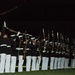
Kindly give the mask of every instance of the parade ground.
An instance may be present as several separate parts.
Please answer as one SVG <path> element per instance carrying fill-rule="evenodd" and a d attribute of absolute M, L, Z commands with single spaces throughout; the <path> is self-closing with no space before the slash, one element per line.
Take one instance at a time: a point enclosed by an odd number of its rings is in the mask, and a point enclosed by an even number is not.
<path fill-rule="evenodd" d="M 50 71 L 52 70 L 42 71 L 37 71 L 29 72 L 25 72 L 25 71 L 21 73 L 15 72 L 17 73 L 9 73 L 5 74 L 7 73 L 1 74 L 0 75 L 75 75 L 75 69 L 65 69 L 63 70 L 54 70 Z"/>

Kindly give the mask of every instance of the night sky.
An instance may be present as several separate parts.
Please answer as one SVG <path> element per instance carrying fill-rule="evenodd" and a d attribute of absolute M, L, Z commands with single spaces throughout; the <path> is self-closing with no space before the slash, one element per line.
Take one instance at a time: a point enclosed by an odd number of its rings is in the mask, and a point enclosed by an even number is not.
<path fill-rule="evenodd" d="M 23 32 L 27 31 L 27 33 L 29 33 L 37 37 L 38 36 L 40 35 L 41 36 L 43 35 L 42 32 L 43 27 L 45 29 L 46 37 L 48 33 L 48 29 L 51 34 L 51 30 L 54 30 L 54 33 L 58 32 L 57 31 L 61 33 L 63 33 L 63 35 L 65 35 L 71 38 L 74 37 L 75 37 L 75 10 L 74 6 L 75 8 L 75 3 L 73 2 L 69 2 L 71 1 L 65 2 L 67 1 L 63 0 L 60 2 L 57 0 L 58 1 L 52 0 L 53 1 L 47 0 L 42 0 L 44 1 L 36 0 L 0 0 L 0 30 L 2 30 L 3 22 L 4 21 L 6 21 L 8 27 L 17 31 L 19 31 Z"/>

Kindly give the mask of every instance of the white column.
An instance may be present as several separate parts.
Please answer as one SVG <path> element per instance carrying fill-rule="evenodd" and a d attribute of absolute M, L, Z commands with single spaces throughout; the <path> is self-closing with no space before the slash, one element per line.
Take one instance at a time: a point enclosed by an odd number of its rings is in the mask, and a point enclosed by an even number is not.
<path fill-rule="evenodd" d="M 36 69 L 36 56 L 35 56 L 30 57 L 32 58 L 32 64 L 31 71 L 35 71 Z"/>
<path fill-rule="evenodd" d="M 59 58 L 55 57 L 54 69 L 57 69 L 58 59 Z"/>
<path fill-rule="evenodd" d="M 1 52 L 0 54 L 0 74 L 1 72 Z"/>
<path fill-rule="evenodd" d="M 40 71 L 40 66 L 41 60 L 41 56 L 37 56 L 36 67 L 37 72 L 39 69 Z"/>
<path fill-rule="evenodd" d="M 26 56 L 26 71 L 30 71 L 31 65 L 31 56 Z"/>
<path fill-rule="evenodd" d="M 23 55 L 19 55 L 19 59 L 18 66 L 18 72 L 23 72 L 23 66 L 22 68 L 24 60 L 23 59 Z"/>
<path fill-rule="evenodd" d="M 69 60 L 68 58 L 65 58 L 65 69 L 68 68 Z"/>
<path fill-rule="evenodd" d="M 9 54 L 10 55 L 6 55 L 6 60 L 5 69 L 5 73 L 9 73 L 10 71 L 10 63 L 11 55 Z"/>
<path fill-rule="evenodd" d="M 45 70 L 46 66 L 46 57 L 42 57 L 42 65 L 41 70 Z"/>
<path fill-rule="evenodd" d="M 54 63 L 55 57 L 51 57 L 50 62 L 50 70 L 53 70 L 54 68 Z"/>
<path fill-rule="evenodd" d="M 65 67 L 65 58 L 63 56 L 61 59 L 61 69 L 64 69 Z"/>
<path fill-rule="evenodd" d="M 47 56 L 45 61 L 46 65 L 45 70 L 48 70 L 48 66 L 49 58 Z"/>
<path fill-rule="evenodd" d="M 5 65 L 6 58 L 6 54 L 4 53 L 1 54 L 1 57 L 0 68 L 1 66 L 0 70 L 1 72 L 0 73 L 4 73 Z"/>
<path fill-rule="evenodd" d="M 74 59 L 74 69 L 75 67 L 75 57 Z"/>
<path fill-rule="evenodd" d="M 16 56 L 11 56 L 11 62 L 10 71 L 11 73 L 15 73 L 16 65 L 16 60 L 17 60 Z"/>
<path fill-rule="evenodd" d="M 73 59 L 75 58 L 71 59 L 71 67 L 74 68 L 75 68 L 75 59 Z"/>
<path fill-rule="evenodd" d="M 57 68 L 60 69 L 61 69 L 61 57 L 59 57 L 58 60 L 58 64 Z"/>

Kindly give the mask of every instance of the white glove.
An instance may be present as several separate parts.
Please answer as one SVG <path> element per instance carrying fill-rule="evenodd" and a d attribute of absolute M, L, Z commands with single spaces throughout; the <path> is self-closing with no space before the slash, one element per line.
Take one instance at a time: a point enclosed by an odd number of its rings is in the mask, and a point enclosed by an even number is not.
<path fill-rule="evenodd" d="M 4 20 L 4 26 L 2 27 L 6 27 L 6 22 Z"/>
<path fill-rule="evenodd" d="M 44 39 L 43 39 L 44 41 L 46 40 Z"/>
<path fill-rule="evenodd" d="M 20 32 L 18 30 L 17 36 L 19 36 Z"/>

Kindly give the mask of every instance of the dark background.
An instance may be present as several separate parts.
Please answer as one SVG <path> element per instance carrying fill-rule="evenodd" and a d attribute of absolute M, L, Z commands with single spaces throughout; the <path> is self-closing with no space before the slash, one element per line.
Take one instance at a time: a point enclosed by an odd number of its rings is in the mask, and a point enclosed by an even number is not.
<path fill-rule="evenodd" d="M 45 30 L 46 35 L 47 37 L 48 31 L 49 29 L 50 34 L 53 29 L 55 34 L 57 31 L 64 34 L 65 35 L 71 38 L 75 37 L 75 10 L 74 6 L 75 8 L 75 3 L 71 1 L 67 1 L 63 0 L 59 1 L 60 0 L 42 0 L 44 1 L 38 0 L 0 0 L 0 30 L 2 30 L 3 22 L 4 21 L 6 21 L 8 27 L 17 31 L 25 32 L 26 31 L 34 36 L 36 36 L 36 37 L 40 35 L 41 37 L 42 35 L 42 28 L 46 29 Z"/>

